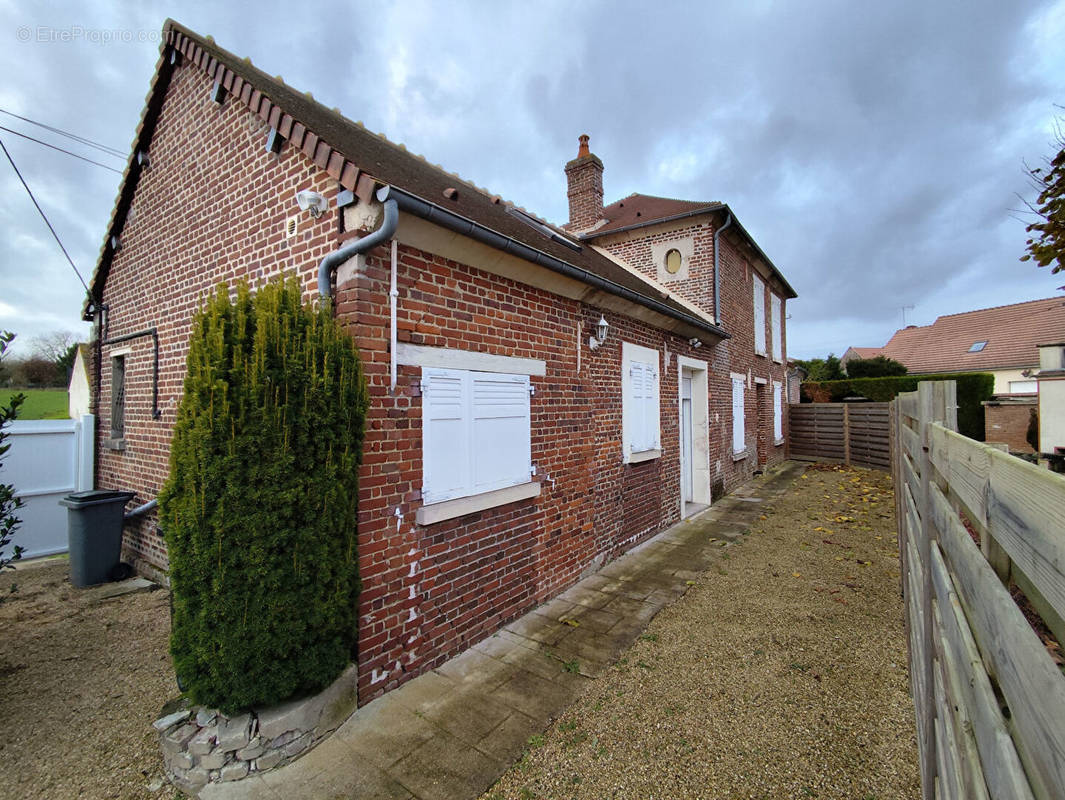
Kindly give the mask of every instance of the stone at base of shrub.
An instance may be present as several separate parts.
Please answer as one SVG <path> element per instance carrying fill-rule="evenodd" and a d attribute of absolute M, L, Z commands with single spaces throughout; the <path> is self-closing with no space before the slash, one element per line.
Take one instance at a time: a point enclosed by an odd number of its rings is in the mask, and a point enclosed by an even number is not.
<path fill-rule="evenodd" d="M 239 780 L 249 775 L 282 766 L 300 757 L 337 729 L 357 708 L 357 665 L 352 664 L 331 685 L 316 695 L 286 702 L 276 707 L 257 709 L 230 717 L 215 710 L 198 707 L 185 708 L 162 717 L 152 724 L 159 733 L 166 774 L 175 786 L 191 797 L 198 797 L 200 790 L 209 783 Z"/>

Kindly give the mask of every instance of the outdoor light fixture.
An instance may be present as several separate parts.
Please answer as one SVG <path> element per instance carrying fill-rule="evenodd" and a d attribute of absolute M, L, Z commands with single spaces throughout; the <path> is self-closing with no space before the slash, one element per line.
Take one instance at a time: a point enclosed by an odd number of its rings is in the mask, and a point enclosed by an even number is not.
<path fill-rule="evenodd" d="M 297 191 L 296 198 L 297 202 L 301 210 L 309 211 L 316 220 L 327 209 L 328 205 L 324 196 L 320 193 L 309 190 Z"/>
<path fill-rule="evenodd" d="M 609 325 L 602 314 L 596 328 L 597 333 L 589 338 L 589 345 L 590 349 L 595 350 L 604 343 L 608 335 Z"/>

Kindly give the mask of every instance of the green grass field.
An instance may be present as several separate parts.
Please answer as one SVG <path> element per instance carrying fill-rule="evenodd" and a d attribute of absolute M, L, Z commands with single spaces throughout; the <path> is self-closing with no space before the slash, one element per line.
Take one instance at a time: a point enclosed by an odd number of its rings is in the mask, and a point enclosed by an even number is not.
<path fill-rule="evenodd" d="M 26 399 L 19 409 L 17 419 L 23 420 L 46 419 L 65 419 L 69 418 L 68 407 L 68 392 L 61 389 L 24 389 L 22 390 L 6 390 L 5 402 L 12 395 L 20 392 L 25 395 Z"/>

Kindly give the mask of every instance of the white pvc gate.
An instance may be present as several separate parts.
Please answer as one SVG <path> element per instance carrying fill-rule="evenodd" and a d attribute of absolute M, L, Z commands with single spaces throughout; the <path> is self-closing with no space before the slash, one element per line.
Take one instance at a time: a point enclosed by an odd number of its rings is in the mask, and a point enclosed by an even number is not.
<path fill-rule="evenodd" d="M 11 446 L 0 466 L 0 481 L 14 485 L 16 494 L 25 503 L 17 513 L 21 521 L 11 542 L 24 548 L 23 558 L 67 552 L 67 509 L 58 504 L 59 499 L 72 492 L 93 489 L 93 453 L 94 419 L 93 415 L 84 415 L 78 420 L 15 420 L 7 429 Z"/>

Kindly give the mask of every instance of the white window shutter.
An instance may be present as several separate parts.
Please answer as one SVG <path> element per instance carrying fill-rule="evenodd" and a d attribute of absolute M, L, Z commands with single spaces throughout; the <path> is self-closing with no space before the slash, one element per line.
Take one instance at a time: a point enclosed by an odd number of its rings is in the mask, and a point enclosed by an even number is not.
<path fill-rule="evenodd" d="M 650 365 L 645 365 L 645 416 L 647 436 L 647 449 L 660 449 L 660 427 L 659 390 L 659 378 L 657 369 Z"/>
<path fill-rule="evenodd" d="M 745 430 L 744 399 L 745 389 L 744 380 L 734 378 L 732 382 L 733 388 L 733 406 L 732 410 L 733 418 L 733 453 L 742 453 L 745 449 Z"/>
<path fill-rule="evenodd" d="M 628 443 L 630 452 L 643 452 L 646 448 L 646 414 L 644 408 L 644 374 L 645 366 L 642 362 L 632 361 L 629 368 L 629 379 L 628 398 L 630 406 L 629 423 L 629 439 Z"/>
<path fill-rule="evenodd" d="M 636 453 L 660 448 L 659 415 L 659 390 L 657 369 L 654 365 L 632 360 L 629 371 L 629 403 L 631 410 L 629 416 L 629 452 Z"/>
<path fill-rule="evenodd" d="M 774 419 L 774 438 L 779 441 L 783 438 L 782 421 L 783 404 L 782 401 L 782 385 L 778 382 L 774 382 L 773 387 Z"/>
<path fill-rule="evenodd" d="M 752 280 L 753 287 L 754 331 L 755 353 L 766 354 L 765 307 L 765 300 L 764 283 L 756 274 Z"/>
<path fill-rule="evenodd" d="M 772 345 L 773 349 L 772 354 L 774 359 L 783 362 L 783 356 L 782 301 L 780 297 L 772 295 L 771 305 Z"/>
<path fill-rule="evenodd" d="M 471 397 L 472 493 L 478 493 L 529 482 L 531 466 L 531 428 L 530 385 L 529 376 L 470 372 L 472 388 Z"/>
<path fill-rule="evenodd" d="M 466 371 L 426 368 L 423 372 L 422 390 L 423 394 L 423 501 L 429 504 L 469 494 L 470 482 L 469 411 L 469 388 Z"/>

